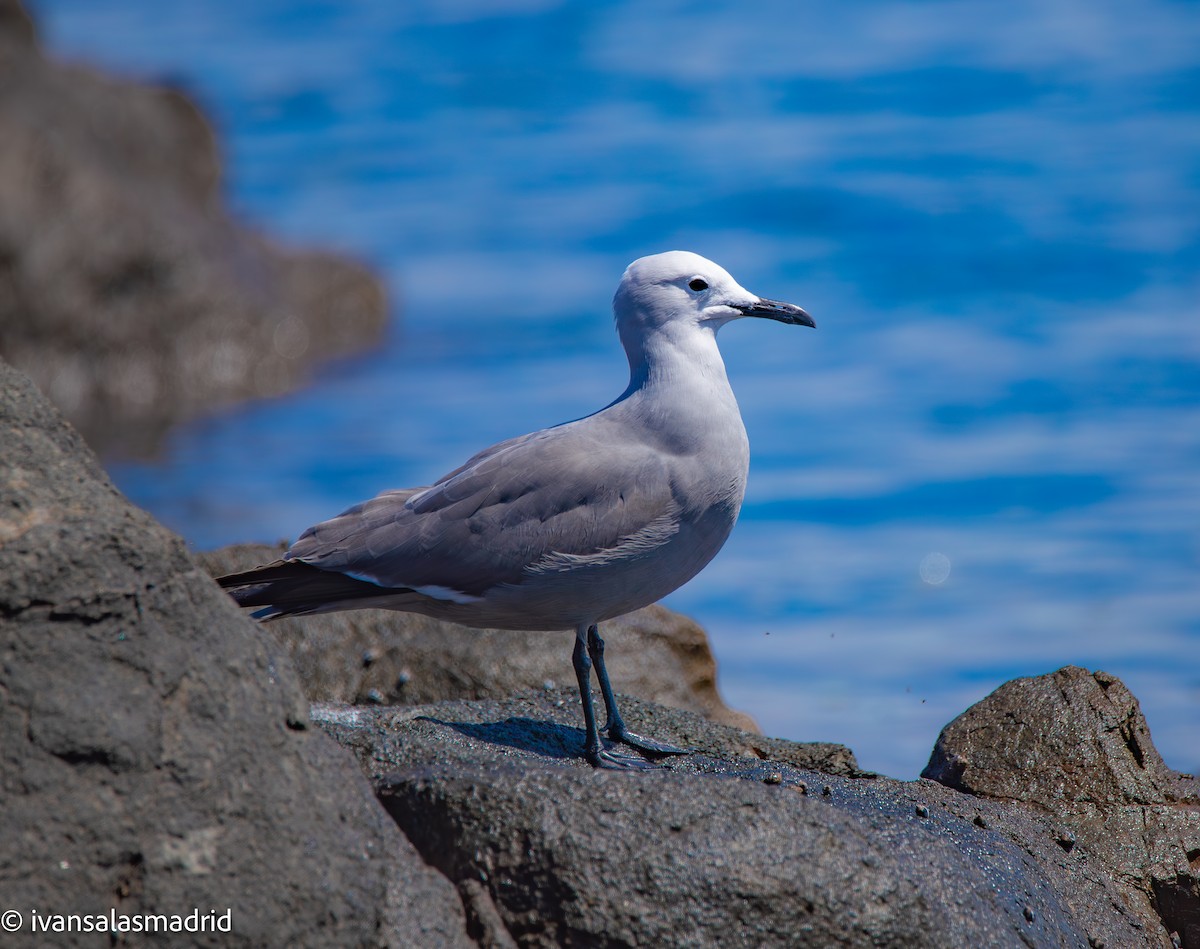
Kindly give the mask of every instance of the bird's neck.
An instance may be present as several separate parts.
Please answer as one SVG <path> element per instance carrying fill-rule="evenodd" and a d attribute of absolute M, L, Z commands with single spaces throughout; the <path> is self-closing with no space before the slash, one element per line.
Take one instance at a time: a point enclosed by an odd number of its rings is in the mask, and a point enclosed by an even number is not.
<path fill-rule="evenodd" d="M 630 391 L 649 386 L 686 387 L 690 379 L 706 387 L 729 388 L 723 361 L 717 345 L 715 330 L 711 327 L 673 323 L 648 333 L 632 344 L 626 341 L 626 352 L 630 367 Z"/>
<path fill-rule="evenodd" d="M 731 425 L 742 432 L 740 415 L 717 344 L 715 331 L 712 327 L 679 326 L 666 328 L 645 335 L 636 347 L 626 347 L 630 368 L 629 386 L 618 402 L 629 401 L 653 405 L 652 415 L 660 421 L 683 430 L 701 431 Z"/>

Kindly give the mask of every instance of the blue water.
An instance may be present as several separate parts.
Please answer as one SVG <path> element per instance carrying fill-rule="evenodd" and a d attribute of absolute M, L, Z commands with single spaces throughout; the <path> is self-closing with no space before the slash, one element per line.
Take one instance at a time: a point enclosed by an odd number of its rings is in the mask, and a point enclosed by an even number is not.
<path fill-rule="evenodd" d="M 666 248 L 693 249 L 722 263 L 751 291 L 805 305 L 820 323 L 816 333 L 758 321 L 727 327 L 721 342 L 752 440 L 752 478 L 739 528 L 713 566 L 667 601 L 710 631 L 726 698 L 778 736 L 847 742 L 866 766 L 907 778 L 919 772 L 941 725 L 1005 680 L 1074 663 L 1119 674 L 1141 699 L 1157 744 L 1175 768 L 1200 768 L 1200 17 L 1194 4 L 1140 0 L 832 4 L 786 0 L 759 3 L 295 2 L 99 0 L 41 0 L 35 8 L 56 54 L 185 86 L 215 118 L 228 158 L 226 191 L 241 217 L 273 234 L 354 254 L 380 268 L 395 296 L 394 327 L 381 350 L 321 370 L 307 390 L 200 421 L 176 432 L 160 461 L 110 465 L 120 487 L 198 547 L 285 537 L 383 488 L 428 482 L 486 443 L 591 412 L 621 392 L 627 379 L 607 306 L 627 261 Z"/>

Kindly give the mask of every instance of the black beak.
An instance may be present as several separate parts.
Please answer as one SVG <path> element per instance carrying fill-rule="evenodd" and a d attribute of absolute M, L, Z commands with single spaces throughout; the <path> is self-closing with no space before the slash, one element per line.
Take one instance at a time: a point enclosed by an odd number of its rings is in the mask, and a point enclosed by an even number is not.
<path fill-rule="evenodd" d="M 737 307 L 746 316 L 767 318 L 791 325 L 799 325 L 815 328 L 816 324 L 812 317 L 802 308 L 792 304 L 760 298 L 757 302 L 752 305 Z"/>

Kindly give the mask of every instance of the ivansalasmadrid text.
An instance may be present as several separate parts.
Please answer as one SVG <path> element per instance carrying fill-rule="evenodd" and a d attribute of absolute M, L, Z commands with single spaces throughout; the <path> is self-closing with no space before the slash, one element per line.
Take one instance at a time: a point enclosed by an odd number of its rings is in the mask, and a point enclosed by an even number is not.
<path fill-rule="evenodd" d="M 190 914 L 124 914 L 112 909 L 106 914 L 42 914 L 35 910 L 30 910 L 30 930 L 34 932 L 53 932 L 180 933 L 213 932 L 230 933 L 232 928 L 231 910 L 202 912 L 194 909 Z"/>

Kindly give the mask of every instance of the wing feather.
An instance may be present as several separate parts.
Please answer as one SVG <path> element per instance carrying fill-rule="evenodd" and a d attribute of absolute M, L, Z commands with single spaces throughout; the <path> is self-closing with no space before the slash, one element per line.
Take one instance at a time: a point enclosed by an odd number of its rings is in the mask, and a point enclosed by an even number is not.
<path fill-rule="evenodd" d="M 498 584 L 517 584 L 535 574 L 590 562 L 623 550 L 642 550 L 669 537 L 677 526 L 680 507 L 674 496 L 670 457 L 639 442 L 620 443 L 593 420 L 588 427 L 568 425 L 501 443 L 426 488 L 386 492 L 308 530 L 286 554 L 286 558 L 392 587 L 440 587 L 477 597 Z"/>

